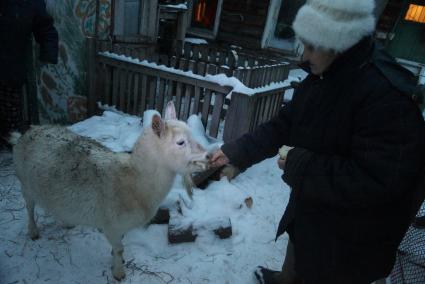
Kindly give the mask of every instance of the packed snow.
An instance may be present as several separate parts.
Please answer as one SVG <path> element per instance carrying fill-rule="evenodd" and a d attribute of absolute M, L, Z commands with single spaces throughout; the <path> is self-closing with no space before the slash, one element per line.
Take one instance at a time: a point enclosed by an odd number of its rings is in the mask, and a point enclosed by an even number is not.
<path fill-rule="evenodd" d="M 195 189 L 192 200 L 188 197 L 180 178 L 176 179 L 172 190 L 165 200 L 163 205 L 172 204 L 178 201 L 182 205 L 183 222 L 193 224 L 199 236 L 194 243 L 168 244 L 167 225 L 151 225 L 146 228 L 137 228 L 127 234 L 123 240 L 126 277 L 121 283 L 230 283 L 243 284 L 256 283 L 252 273 L 258 264 L 275 269 L 281 268 L 288 237 L 285 233 L 277 242 L 274 241 L 278 222 L 287 204 L 290 190 L 281 180 L 281 172 L 276 165 L 276 158 L 272 158 L 250 168 L 230 182 L 225 178 L 210 184 L 205 190 Z M 27 218 L 24 200 L 21 195 L 19 181 L 15 178 L 11 152 L 1 152 L 0 157 L 0 251 L 0 283 L 118 283 L 111 277 L 111 247 L 103 235 L 94 228 L 78 226 L 71 229 L 62 228 L 48 213 L 37 207 L 37 220 L 41 238 L 32 242 L 27 235 Z M 97 140 L 114 151 L 130 151 L 137 138 L 143 130 L 140 117 L 132 116 L 112 111 L 105 111 L 102 116 L 95 116 L 71 126 L 70 130 Z M 209 147 L 219 147 L 220 141 L 213 143 L 205 136 L 198 117 L 193 116 L 188 120 L 195 139 Z M 228 218 L 231 220 L 233 235 L 227 239 L 220 239 L 211 232 L 212 225 Z M 251 196 L 254 204 L 250 208 L 244 201 Z M 147 126 L 152 113 L 146 113 L 144 121 Z"/>

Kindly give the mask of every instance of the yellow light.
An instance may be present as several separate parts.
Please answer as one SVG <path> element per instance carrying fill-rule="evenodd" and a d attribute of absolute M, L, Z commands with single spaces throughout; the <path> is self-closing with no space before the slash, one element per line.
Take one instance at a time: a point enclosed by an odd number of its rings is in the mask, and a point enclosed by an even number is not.
<path fill-rule="evenodd" d="M 409 3 L 409 8 L 405 16 L 405 20 L 410 21 L 421 23 L 425 23 L 425 6 L 410 4 Z"/>

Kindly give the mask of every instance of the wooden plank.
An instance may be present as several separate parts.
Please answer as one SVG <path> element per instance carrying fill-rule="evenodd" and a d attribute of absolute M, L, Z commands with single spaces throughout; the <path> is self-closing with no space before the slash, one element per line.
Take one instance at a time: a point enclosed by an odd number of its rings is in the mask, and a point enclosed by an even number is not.
<path fill-rule="evenodd" d="M 165 96 L 166 80 L 164 79 L 160 79 L 159 77 L 160 82 L 159 83 L 159 87 L 157 99 L 156 104 L 156 110 L 160 113 L 162 113 L 164 107 L 165 101 Z"/>
<path fill-rule="evenodd" d="M 179 40 L 177 40 L 176 43 L 175 54 L 177 58 L 180 58 L 183 54 L 183 41 Z"/>
<path fill-rule="evenodd" d="M 155 109 L 155 102 L 157 83 L 157 77 L 150 76 L 148 80 L 149 84 L 149 102 L 148 100 L 149 109 Z"/>
<path fill-rule="evenodd" d="M 202 108 L 202 115 L 201 119 L 203 124 L 205 128 L 206 129 L 208 121 L 209 112 L 211 100 L 211 90 L 206 88 L 205 93 Z"/>
<path fill-rule="evenodd" d="M 230 75 L 230 68 L 227 66 L 223 65 L 219 67 L 219 71 L 218 73 L 224 74 L 229 77 Z"/>
<path fill-rule="evenodd" d="M 252 78 L 252 68 L 248 67 L 247 66 L 245 73 L 244 80 L 244 84 L 249 87 L 251 87 L 252 83 L 251 84 Z"/>
<path fill-rule="evenodd" d="M 133 72 L 129 72 L 127 79 L 127 86 L 126 103 L 125 112 L 130 113 L 128 114 L 133 114 L 132 111 L 132 105 L 134 105 L 134 96 L 133 92 L 134 88 L 134 81 L 135 73 Z"/>
<path fill-rule="evenodd" d="M 213 64 L 208 64 L 207 67 L 207 74 L 214 75 L 216 75 L 218 71 L 218 66 Z"/>
<path fill-rule="evenodd" d="M 194 105 L 192 109 L 192 113 L 190 114 L 197 114 L 199 113 L 199 109 L 201 96 L 201 90 L 198 86 L 194 86 Z"/>
<path fill-rule="evenodd" d="M 176 56 L 174 56 L 170 58 L 170 67 L 173 68 L 177 68 L 177 64 L 178 60 Z"/>
<path fill-rule="evenodd" d="M 142 81 L 141 98 L 141 107 L 140 112 L 142 116 L 143 114 L 146 109 L 146 100 L 148 93 L 148 84 L 147 79 L 148 81 L 147 75 L 143 74 L 142 77 Z"/>
<path fill-rule="evenodd" d="M 121 74 L 120 69 L 121 68 L 114 68 L 113 71 L 113 82 L 112 87 L 113 85 L 112 96 L 112 106 L 117 106 L 118 99 L 119 95 L 119 83 Z"/>
<path fill-rule="evenodd" d="M 196 74 L 203 76 L 205 76 L 206 68 L 206 63 L 204 62 L 198 62 L 197 67 L 197 72 Z"/>
<path fill-rule="evenodd" d="M 201 49 L 201 60 L 206 63 L 207 63 L 209 59 L 208 58 L 208 51 L 207 47 L 205 47 Z"/>
<path fill-rule="evenodd" d="M 177 118 L 180 118 L 181 103 L 182 99 L 182 94 L 183 84 L 181 82 L 177 82 L 176 87 L 176 100 L 175 105 Z"/>
<path fill-rule="evenodd" d="M 165 93 L 164 104 L 166 105 L 168 102 L 173 101 L 173 84 L 175 84 L 176 83 L 170 80 L 166 80 L 164 79 L 166 83 L 165 84 Z"/>
<path fill-rule="evenodd" d="M 276 94 L 272 96 L 271 105 L 269 116 L 271 118 L 275 116 L 276 115 L 276 111 L 277 107 L 276 106 L 278 98 L 278 94 Z"/>
<path fill-rule="evenodd" d="M 258 86 L 259 79 L 260 73 L 259 74 L 259 69 L 258 67 L 254 67 L 250 70 L 252 70 L 251 77 L 251 79 L 248 86 L 252 88 L 254 88 Z"/>
<path fill-rule="evenodd" d="M 234 50 L 230 50 L 228 54 L 228 60 L 227 65 L 228 63 L 229 68 L 233 70 L 233 69 L 237 68 L 237 58 L 236 60 L 237 52 Z"/>
<path fill-rule="evenodd" d="M 191 47 L 191 43 L 187 42 L 185 42 L 184 45 L 184 58 L 188 60 L 191 59 L 191 52 L 192 54 L 191 50 L 192 49 Z"/>
<path fill-rule="evenodd" d="M 197 74 L 196 71 L 196 69 L 197 65 L 195 60 L 189 60 L 188 65 L 188 71 L 194 72 L 193 73 L 193 74 Z"/>
<path fill-rule="evenodd" d="M 119 92 L 119 97 L 118 108 L 123 111 L 126 111 L 124 110 L 125 104 L 125 98 L 127 90 L 127 86 L 126 85 L 127 81 L 127 77 L 128 71 L 126 70 L 122 70 L 122 71 L 120 74 L 120 80 L 119 85 L 120 83 Z"/>
<path fill-rule="evenodd" d="M 265 105 L 264 114 L 263 122 L 264 122 L 268 121 L 271 117 L 272 112 L 271 110 L 273 105 L 272 104 L 273 96 L 268 96 L 267 98 L 266 96 L 266 101 Z"/>
<path fill-rule="evenodd" d="M 191 103 L 191 98 L 193 91 L 193 86 L 187 85 L 186 86 L 185 91 L 184 104 L 183 113 L 181 119 L 185 121 L 186 121 L 189 116 L 190 109 Z"/>
<path fill-rule="evenodd" d="M 211 124 L 209 131 L 209 135 L 215 138 L 217 138 L 220 121 L 221 114 L 224 102 L 224 100 L 225 94 L 217 93 L 215 93 L 213 110 Z"/>
<path fill-rule="evenodd" d="M 187 71 L 188 64 L 188 60 L 184 58 L 180 58 L 179 63 L 178 69 L 182 70 L 183 71 Z"/>
<path fill-rule="evenodd" d="M 254 125 L 258 125 L 260 120 L 261 112 L 261 97 L 257 98 L 254 98 L 254 109 L 255 111 L 254 116 L 252 122 Z"/>
<path fill-rule="evenodd" d="M 158 63 L 166 66 L 169 67 L 169 57 L 167 55 L 163 54 L 162 53 L 159 57 L 159 61 Z"/>
<path fill-rule="evenodd" d="M 105 95 L 105 101 L 104 99 L 103 103 L 108 103 L 106 104 L 111 105 L 112 103 L 112 95 L 111 97 L 112 91 L 112 67 L 103 64 L 105 71 L 105 82 L 106 86 L 105 91 L 104 97 Z"/>
<path fill-rule="evenodd" d="M 267 100 L 268 96 L 264 96 L 266 97 L 261 97 L 260 111 L 259 116 L 259 120 L 256 125 L 256 126 L 261 124 L 265 122 L 265 117 Z"/>
<path fill-rule="evenodd" d="M 133 86 L 133 104 L 132 113 L 137 115 L 139 114 L 138 112 L 139 108 L 138 107 L 140 104 L 140 90 L 139 83 L 140 75 L 139 73 L 135 73 L 134 75 Z"/>
<path fill-rule="evenodd" d="M 221 51 L 220 50 L 218 57 L 218 64 L 219 66 L 226 65 L 227 56 L 227 52 Z"/>

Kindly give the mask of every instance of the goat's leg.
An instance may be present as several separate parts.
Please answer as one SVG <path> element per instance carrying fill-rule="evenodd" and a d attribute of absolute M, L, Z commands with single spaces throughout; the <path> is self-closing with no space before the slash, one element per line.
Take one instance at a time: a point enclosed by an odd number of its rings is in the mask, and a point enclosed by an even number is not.
<path fill-rule="evenodd" d="M 28 233 L 31 239 L 34 240 L 38 239 L 39 238 L 39 234 L 37 226 L 34 219 L 34 215 L 35 203 L 32 199 L 24 196 L 24 198 L 26 202 L 26 206 L 28 214 Z"/>
<path fill-rule="evenodd" d="M 113 261 L 112 268 L 112 274 L 116 280 L 122 280 L 125 276 L 125 274 L 123 265 L 124 261 L 123 258 L 123 254 L 122 235 L 111 232 L 107 230 L 103 230 L 106 237 L 112 246 L 112 258 L 113 256 L 112 263 Z"/>

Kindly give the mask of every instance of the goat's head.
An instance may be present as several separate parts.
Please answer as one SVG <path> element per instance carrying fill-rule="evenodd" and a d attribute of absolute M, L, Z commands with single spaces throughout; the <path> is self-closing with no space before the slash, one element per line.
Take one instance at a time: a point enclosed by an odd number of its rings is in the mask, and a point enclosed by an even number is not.
<path fill-rule="evenodd" d="M 164 160 L 161 162 L 179 174 L 185 174 L 207 170 L 208 160 L 208 152 L 192 138 L 191 132 L 187 124 L 181 121 L 177 120 L 174 105 L 172 102 L 168 102 L 166 109 L 165 120 L 163 120 L 157 115 L 152 116 L 152 130 L 156 138 L 157 148 L 161 152 L 159 156 Z"/>

